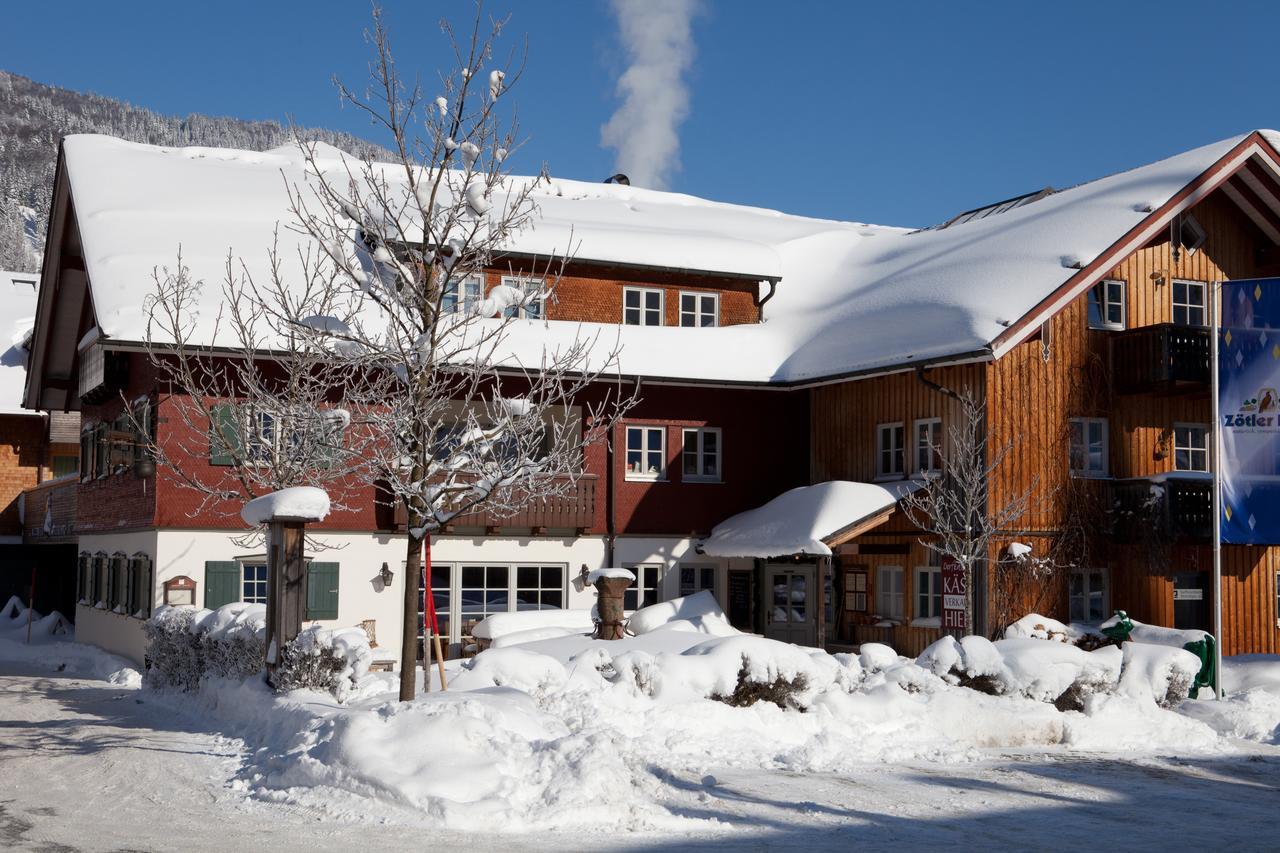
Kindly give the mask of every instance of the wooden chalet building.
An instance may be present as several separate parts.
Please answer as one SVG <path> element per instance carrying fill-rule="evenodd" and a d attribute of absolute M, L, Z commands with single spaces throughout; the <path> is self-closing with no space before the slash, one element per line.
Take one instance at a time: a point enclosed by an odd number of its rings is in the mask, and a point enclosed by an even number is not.
<path fill-rule="evenodd" d="M 509 518 L 461 517 L 433 549 L 432 586 L 456 647 L 477 618 L 499 610 L 591 606 L 583 570 L 620 564 L 640 570 L 632 604 L 710 588 L 738 626 L 799 643 L 882 641 L 915 653 L 940 633 L 940 569 L 895 501 L 897 491 L 935 467 L 959 412 L 953 395 L 966 390 L 987 403 L 989 446 L 1015 448 L 990 485 L 992 504 L 1030 490 L 1033 508 L 994 546 L 978 582 L 978 631 L 1032 609 L 1064 620 L 1099 621 L 1120 607 L 1142 622 L 1204 628 L 1209 617 L 1209 491 L 1208 292 L 1213 281 L 1269 275 L 1280 257 L 1280 137 L 1263 130 L 1058 192 L 1047 190 L 961 214 L 923 231 L 816 220 L 629 187 L 556 180 L 539 199 L 540 221 L 485 280 L 459 296 L 458 310 L 504 278 L 520 279 L 528 259 L 563 251 L 570 230 L 578 246 L 555 295 L 518 323 L 520 338 L 554 340 L 605 329 L 621 344 L 620 372 L 642 382 L 643 400 L 616 429 L 611 448 L 591 446 L 574 496 Z M 206 606 L 264 596 L 263 557 L 237 546 L 238 520 L 194 512 L 196 497 L 131 454 L 121 406 L 145 406 L 159 441 L 178 428 L 141 352 L 140 308 L 156 266 L 173 263 L 179 242 L 195 277 L 219 282 L 228 245 L 243 258 L 265 254 L 275 222 L 288 220 L 280 174 L 300 176 L 297 153 L 159 148 L 81 135 L 63 141 L 24 405 L 33 410 L 80 413 L 84 423 L 75 530 L 81 565 L 78 637 L 141 658 L 141 619 L 156 604 L 185 595 Z M 341 549 L 315 559 L 311 619 L 351 625 L 372 620 L 384 648 L 400 633 L 400 571 L 387 588 L 378 579 L 381 564 L 402 565 L 402 523 L 376 507 L 372 487 L 354 510 L 333 513 L 316 531 Z M 1225 654 L 1277 651 L 1277 548 L 1224 547 Z M 1042 582 L 1000 588 L 1013 541 L 1068 565 Z"/>

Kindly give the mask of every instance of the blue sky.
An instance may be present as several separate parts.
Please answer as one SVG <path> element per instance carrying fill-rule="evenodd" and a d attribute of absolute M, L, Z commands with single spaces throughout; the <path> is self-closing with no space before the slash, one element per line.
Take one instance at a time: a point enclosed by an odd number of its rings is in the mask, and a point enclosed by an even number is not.
<path fill-rule="evenodd" d="M 1273 35 L 1280 27 L 1280 3 L 894 3 L 704 0 L 693 24 L 697 54 L 688 76 L 692 111 L 680 129 L 682 168 L 671 181 L 672 190 L 817 216 L 905 225 L 928 225 L 961 210 L 1049 185 L 1066 186 L 1260 126 L 1280 126 L 1280 105 L 1271 95 Z M 166 113 L 201 112 L 255 118 L 286 118 L 378 138 L 354 111 L 340 109 L 329 77 L 362 82 L 369 53 L 361 38 L 369 8 L 360 2 L 275 3 L 222 0 L 213 4 L 56 2 L 6 4 L 0 36 L 0 68 L 61 86 L 113 96 Z M 529 35 L 529 68 L 515 96 L 528 142 L 513 167 L 524 172 L 546 162 L 558 176 L 595 180 L 614 172 L 613 153 L 600 144 L 600 129 L 618 103 L 614 87 L 625 62 L 609 7 L 603 0 L 489 0 L 488 11 L 512 13 L 507 42 Z M 386 3 L 401 66 L 428 75 L 448 65 L 435 24 L 444 11 L 466 17 L 468 3 Z"/>

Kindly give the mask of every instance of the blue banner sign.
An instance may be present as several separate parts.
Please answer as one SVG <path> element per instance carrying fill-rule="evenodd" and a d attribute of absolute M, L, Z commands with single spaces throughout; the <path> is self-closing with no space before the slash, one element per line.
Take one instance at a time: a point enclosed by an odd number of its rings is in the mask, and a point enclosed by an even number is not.
<path fill-rule="evenodd" d="M 1233 544 L 1280 544 L 1280 278 L 1224 282 L 1220 290 L 1221 327 L 1218 331 L 1219 428 L 1221 432 L 1221 542 Z"/>

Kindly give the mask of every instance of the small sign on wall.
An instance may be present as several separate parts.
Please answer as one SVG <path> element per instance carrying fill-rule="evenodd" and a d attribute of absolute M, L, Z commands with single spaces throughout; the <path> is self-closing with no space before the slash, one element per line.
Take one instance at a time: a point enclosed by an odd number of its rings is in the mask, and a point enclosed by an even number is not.
<path fill-rule="evenodd" d="M 169 606 L 190 605 L 196 605 L 196 582 L 188 576 L 179 576 L 164 582 L 164 603 Z"/>
<path fill-rule="evenodd" d="M 1197 588 L 1175 588 L 1173 592 L 1173 597 L 1174 601 L 1202 601 L 1204 598 L 1204 590 Z"/>

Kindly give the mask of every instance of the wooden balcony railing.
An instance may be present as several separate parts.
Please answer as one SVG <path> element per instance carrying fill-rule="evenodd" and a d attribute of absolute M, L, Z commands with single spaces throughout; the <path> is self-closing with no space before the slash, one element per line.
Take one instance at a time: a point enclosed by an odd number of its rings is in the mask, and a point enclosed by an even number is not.
<path fill-rule="evenodd" d="M 1212 480 L 1205 478 L 1188 478 L 1174 475 L 1149 479 L 1131 479 L 1115 481 L 1112 485 L 1115 537 L 1121 542 L 1140 542 L 1148 540 L 1154 535 L 1167 541 L 1186 541 L 1203 542 L 1211 539 L 1213 524 Z"/>
<path fill-rule="evenodd" d="M 1114 333 L 1110 338 L 1114 390 L 1121 395 L 1152 392 L 1163 393 L 1205 390 L 1210 380 L 1210 345 L 1209 330 L 1205 328 L 1161 324 Z"/>
<path fill-rule="evenodd" d="M 594 524 L 596 504 L 596 475 L 579 475 L 563 494 L 533 500 L 514 515 L 496 515 L 484 509 L 455 517 L 446 530 L 462 527 L 481 527 L 494 532 L 503 528 L 527 529 L 537 532 L 549 529 L 585 531 Z M 390 526 L 399 533 L 407 528 L 407 512 L 402 503 L 396 502 Z M 569 478 L 559 478 L 567 484 Z"/>
<path fill-rule="evenodd" d="M 71 542 L 75 539 L 79 475 L 69 475 L 45 482 L 25 490 L 22 495 L 23 507 L 23 539 L 26 544 Z"/>

